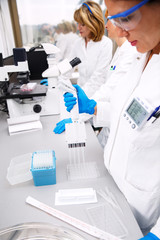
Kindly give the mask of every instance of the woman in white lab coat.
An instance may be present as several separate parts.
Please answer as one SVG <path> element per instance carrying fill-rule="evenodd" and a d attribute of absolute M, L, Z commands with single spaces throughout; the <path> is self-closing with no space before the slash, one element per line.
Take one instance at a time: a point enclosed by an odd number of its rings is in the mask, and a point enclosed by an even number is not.
<path fill-rule="evenodd" d="M 86 1 L 79 9 L 75 11 L 74 15 L 74 19 L 78 24 L 78 29 L 80 33 L 81 38 L 77 40 L 73 46 L 70 58 L 79 57 L 81 60 L 81 64 L 78 65 L 78 69 L 80 77 L 79 76 L 78 84 L 87 92 L 88 96 L 92 96 L 100 87 L 105 81 L 106 76 L 107 68 L 112 58 L 112 41 L 108 37 L 104 36 L 105 25 L 101 8 L 98 4 L 92 1 Z"/>
<path fill-rule="evenodd" d="M 160 13 L 160 1 L 154 0 L 135 0 L 131 1 L 127 0 L 105 0 L 109 15 L 109 19 L 116 25 L 120 36 L 125 36 L 132 46 L 135 46 L 140 54 L 135 59 L 131 68 L 122 81 L 117 86 L 112 95 L 110 102 L 95 101 L 88 98 L 80 87 L 76 86 L 78 91 L 79 109 L 80 113 L 87 112 L 85 113 L 95 114 L 95 122 L 101 126 L 110 126 L 110 133 L 109 138 L 104 150 L 104 159 L 105 165 L 126 198 L 144 234 L 148 233 L 143 239 L 149 240 L 156 239 L 160 239 L 160 117 L 160 113 L 155 113 L 140 129 L 136 128 L 136 122 L 141 114 L 138 109 L 134 117 L 131 111 L 132 118 L 126 118 L 126 109 L 129 113 L 132 100 L 137 97 L 139 98 L 135 106 L 138 106 L 141 98 L 143 107 L 147 105 L 157 110 L 160 105 Z M 65 96 L 66 107 L 70 111 L 77 100 L 68 93 Z M 144 112 L 144 108 L 139 107 Z"/>
<path fill-rule="evenodd" d="M 66 59 L 64 58 L 69 58 L 70 54 L 70 53 L 72 50 L 73 45 L 76 40 L 79 39 L 79 35 L 74 32 L 73 31 L 72 23 L 68 21 L 63 21 L 62 23 L 58 24 L 56 28 L 56 32 L 54 36 L 55 37 L 55 41 L 56 45 L 60 50 L 60 51 L 57 55 L 56 53 L 56 58 L 57 62 Z"/>
<path fill-rule="evenodd" d="M 119 37 L 117 31 L 116 26 L 113 25 L 110 20 L 108 20 L 106 26 L 108 33 L 108 37 L 116 42 L 118 46 L 110 64 L 109 65 L 107 72 L 106 79 L 106 83 L 101 86 L 99 90 L 95 92 L 95 94 L 90 98 L 92 98 L 97 101 L 103 101 L 103 97 L 105 101 L 110 101 L 111 95 L 114 89 L 128 71 L 132 64 L 134 59 L 137 54 L 137 51 L 135 47 L 132 47 L 125 37 Z M 109 127 L 103 127 L 99 134 L 98 135 L 98 139 L 102 147 L 104 148 L 107 142 L 109 134 Z"/>
<path fill-rule="evenodd" d="M 107 100 L 110 101 L 110 98 L 113 90 L 119 82 L 121 78 L 125 74 L 126 74 L 130 67 L 137 52 L 136 48 L 133 48 L 130 44 L 125 37 L 118 37 L 117 30 L 116 32 L 116 28 L 109 20 L 106 25 L 106 26 L 108 33 L 108 37 L 113 40 L 115 41 L 118 46 L 112 60 L 111 61 L 107 68 L 105 83 L 101 85 L 101 87 L 90 97 L 96 100 L 103 100 L 104 92 L 106 96 L 107 94 Z M 107 141 L 109 133 L 109 129 L 110 128 L 107 127 L 103 128 L 98 136 L 98 139 L 103 148 Z M 68 114 L 68 118 L 64 119 L 57 123 L 55 129 L 54 127 L 54 132 L 59 134 L 63 132 L 65 129 L 65 124 L 69 122 L 71 122 L 70 116 Z M 82 121 L 86 121 L 89 120 L 92 116 L 88 114 L 84 114 L 80 116 L 80 117 Z M 105 100 L 106 102 L 106 97 Z M 91 121 L 92 123 L 92 118 Z"/>

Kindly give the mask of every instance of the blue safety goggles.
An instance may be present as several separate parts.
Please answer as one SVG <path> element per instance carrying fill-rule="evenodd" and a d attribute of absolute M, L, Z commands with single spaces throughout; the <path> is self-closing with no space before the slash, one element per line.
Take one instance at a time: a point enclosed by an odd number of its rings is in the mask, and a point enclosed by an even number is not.
<path fill-rule="evenodd" d="M 108 16 L 107 19 L 111 21 L 114 25 L 127 31 L 134 29 L 136 26 L 140 21 L 142 16 L 141 15 L 141 11 L 140 13 L 139 8 L 146 4 L 146 3 L 150 1 L 151 0 L 143 0 L 143 1 L 129 9 L 123 12 L 112 16 Z"/>

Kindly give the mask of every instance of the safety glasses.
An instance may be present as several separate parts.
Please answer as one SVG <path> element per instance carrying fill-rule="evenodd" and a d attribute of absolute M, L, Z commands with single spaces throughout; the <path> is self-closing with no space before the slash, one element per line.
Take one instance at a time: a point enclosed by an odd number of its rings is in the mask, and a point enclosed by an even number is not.
<path fill-rule="evenodd" d="M 111 21 L 114 25 L 127 31 L 132 30 L 135 28 L 140 21 L 142 16 L 140 10 L 139 12 L 139 8 L 146 4 L 146 3 L 150 1 L 151 0 L 143 0 L 143 1 L 129 9 L 121 13 L 111 16 L 107 16 L 107 19 Z"/>

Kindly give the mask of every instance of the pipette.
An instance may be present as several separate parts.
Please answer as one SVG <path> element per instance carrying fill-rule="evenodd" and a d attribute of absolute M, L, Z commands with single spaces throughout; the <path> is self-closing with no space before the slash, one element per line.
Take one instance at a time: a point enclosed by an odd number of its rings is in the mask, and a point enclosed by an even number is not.
<path fill-rule="evenodd" d="M 110 234 L 99 229 L 82 221 L 62 212 L 47 205 L 29 196 L 28 196 L 25 202 L 35 207 L 40 209 L 53 216 L 71 225 L 89 234 L 100 239 L 107 240 L 120 240 L 120 239 L 111 234 Z"/>
<path fill-rule="evenodd" d="M 71 111 L 71 115 L 72 123 L 69 123 L 65 125 L 66 130 L 65 132 L 66 140 L 69 150 L 69 164 L 67 168 L 68 176 L 69 180 L 73 180 L 91 178 L 95 178 L 99 176 L 98 170 L 95 162 L 87 162 L 85 161 L 85 157 L 86 135 L 86 131 L 84 122 L 79 119 L 79 111 L 78 102 L 76 103 Z M 76 88 L 74 88 L 69 79 L 68 79 L 64 77 L 60 77 L 59 80 L 59 88 L 65 92 L 67 92 L 72 93 L 77 99 L 77 93 Z"/>

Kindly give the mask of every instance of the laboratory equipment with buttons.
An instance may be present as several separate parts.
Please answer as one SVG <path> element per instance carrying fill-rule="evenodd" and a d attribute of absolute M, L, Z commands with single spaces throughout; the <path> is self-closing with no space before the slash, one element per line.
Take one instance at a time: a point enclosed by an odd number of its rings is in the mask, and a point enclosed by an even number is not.
<path fill-rule="evenodd" d="M 155 109 L 145 100 L 139 97 L 134 97 L 125 111 L 123 115 L 126 120 L 127 123 L 130 124 L 131 128 L 134 129 L 139 129 L 143 127 L 154 111 Z"/>

